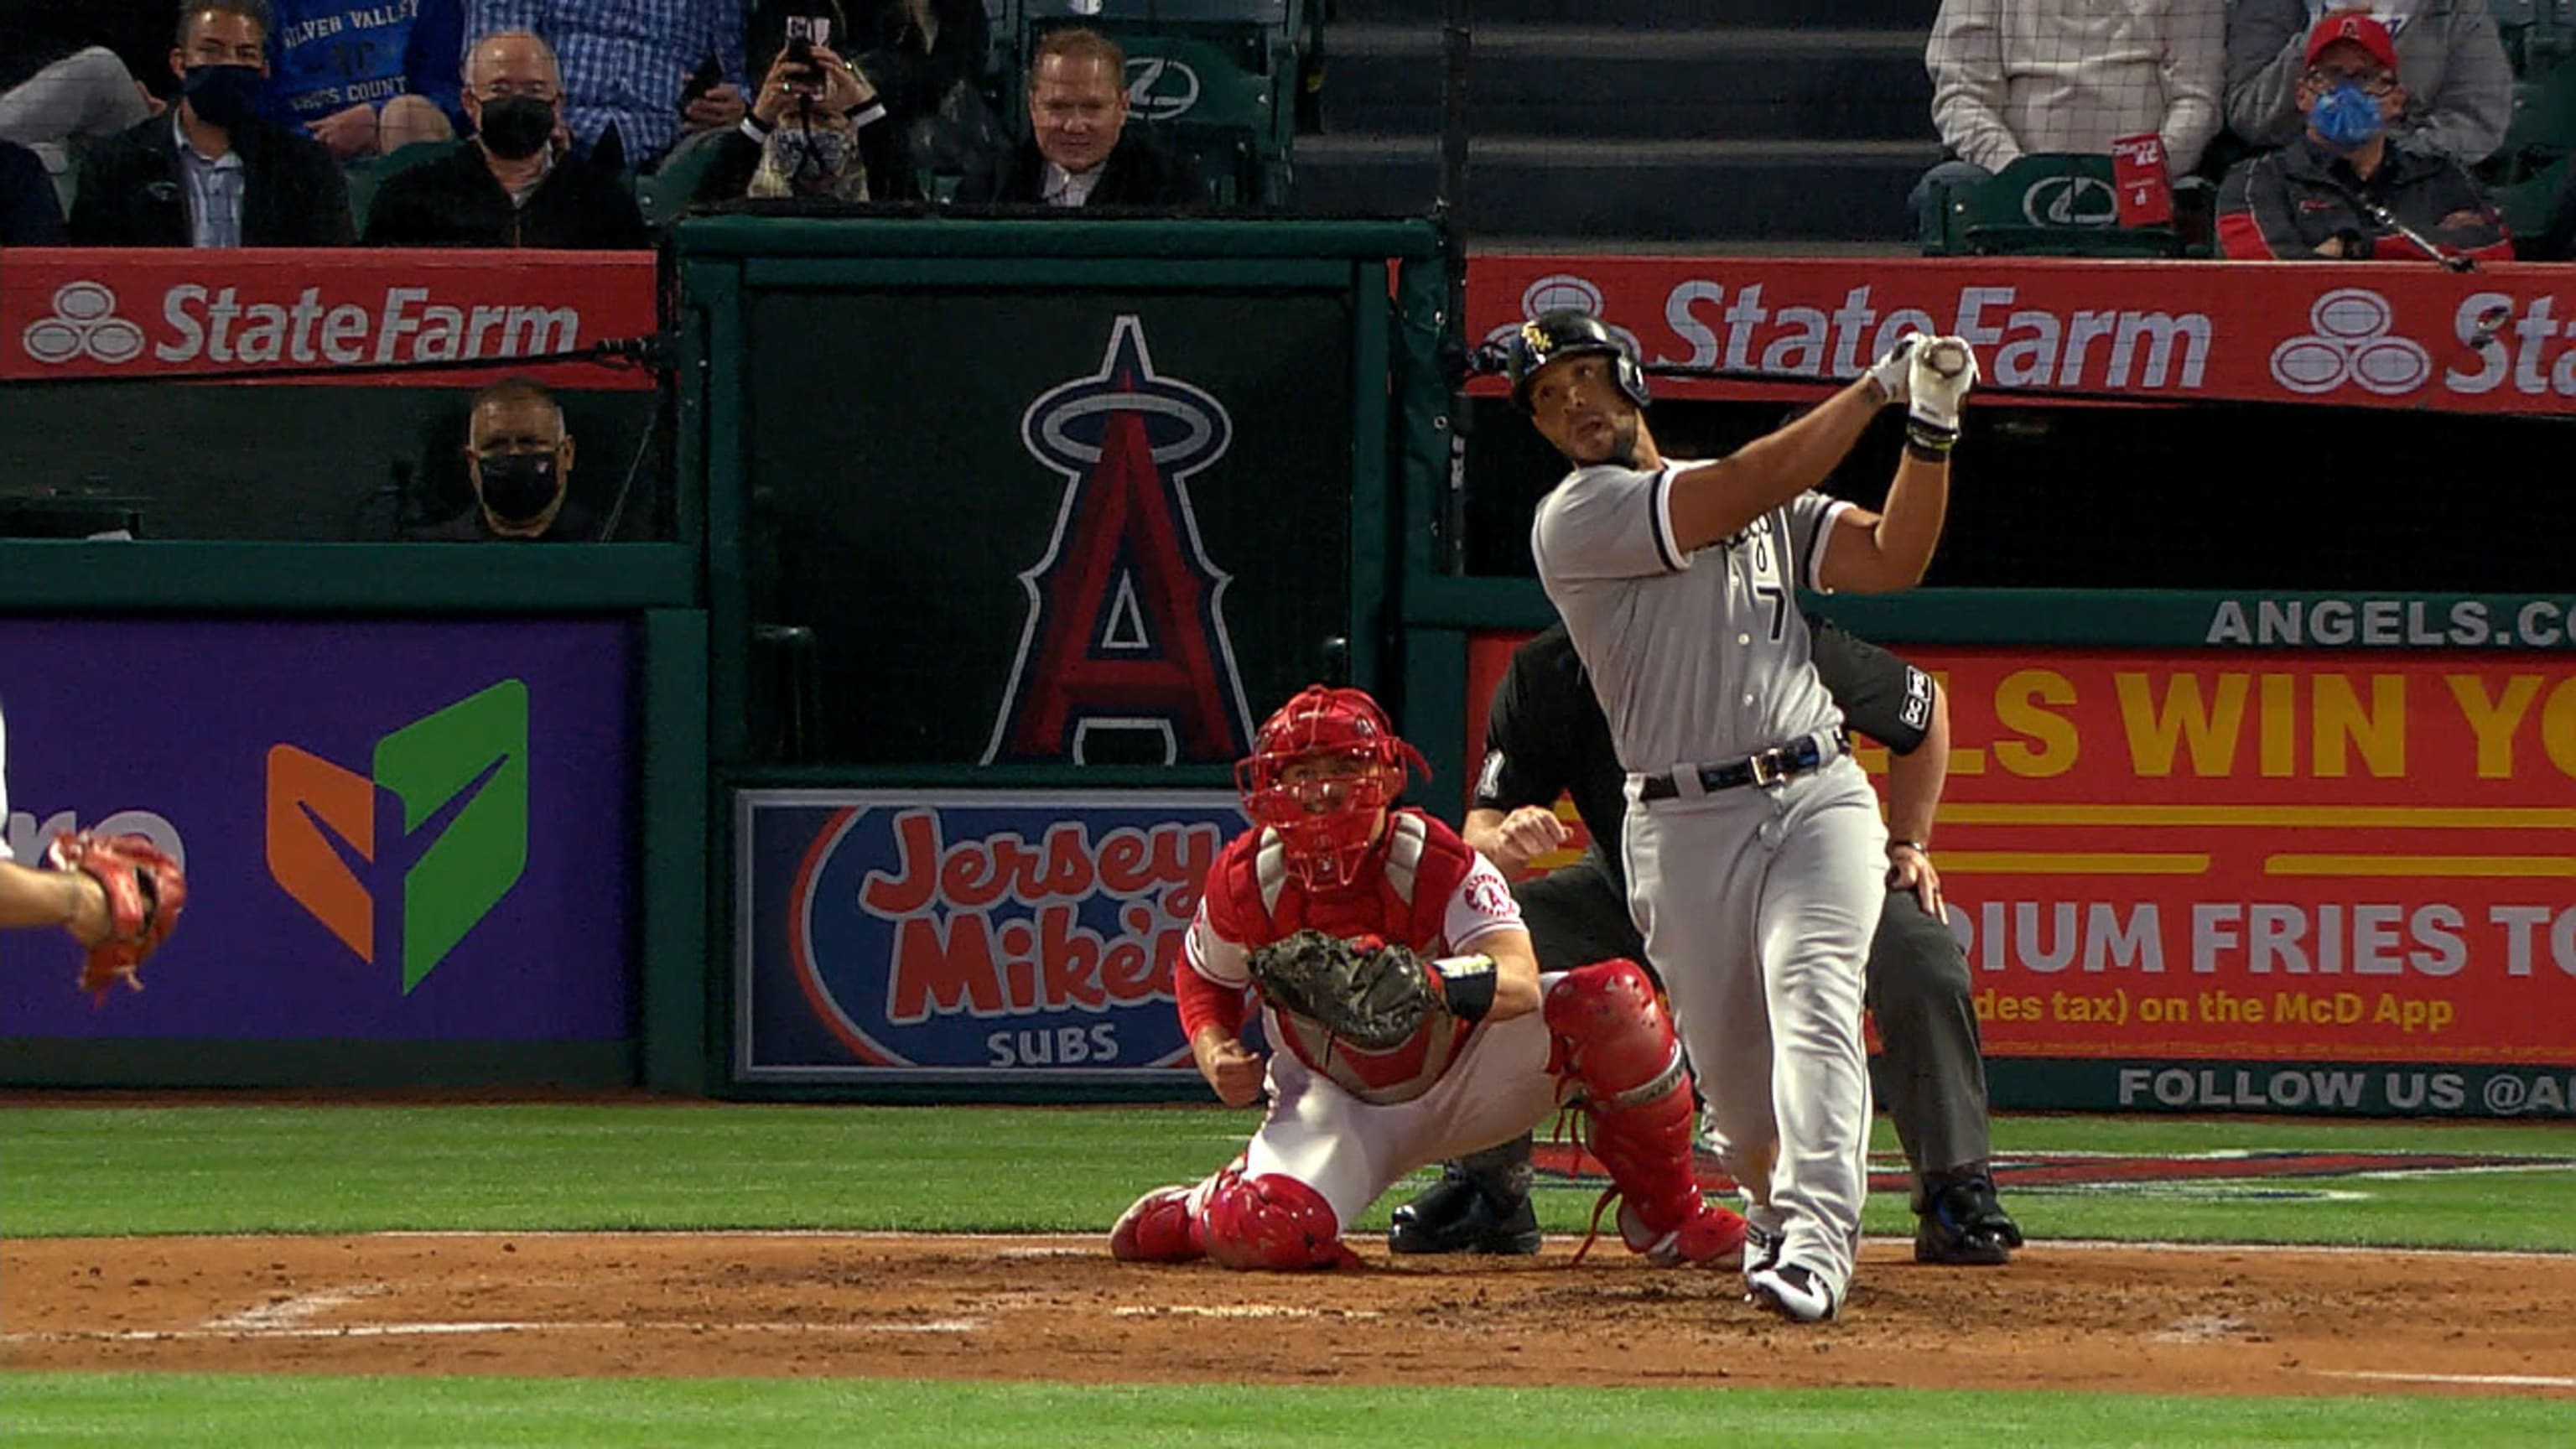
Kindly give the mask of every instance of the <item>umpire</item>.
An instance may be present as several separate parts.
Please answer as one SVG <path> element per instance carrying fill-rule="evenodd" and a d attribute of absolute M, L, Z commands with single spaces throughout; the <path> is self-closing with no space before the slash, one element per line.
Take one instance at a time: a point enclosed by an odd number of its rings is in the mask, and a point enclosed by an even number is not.
<path fill-rule="evenodd" d="M 1810 616 L 1814 667 L 1852 729 L 1885 744 L 1897 758 L 1889 773 L 1890 889 L 1868 960 L 1865 998 L 1884 1040 L 1883 1092 L 1915 1178 L 1916 1260 L 1951 1265 L 2003 1264 L 2024 1236 L 1997 1202 L 1990 1172 L 1986 1085 L 1967 962 L 1942 916 L 1940 885 L 1927 846 L 1948 762 L 1947 706 L 1927 674 L 1820 618 Z M 1645 959 L 1617 853 L 1626 801 L 1608 726 L 1564 625 L 1560 622 L 1518 647 L 1490 705 L 1487 743 L 1463 837 L 1510 874 L 1562 844 L 1566 834 L 1552 803 L 1569 791 L 1593 842 L 1579 860 L 1515 887 L 1542 971 L 1558 971 L 1609 958 Z M 1535 1253 L 1541 1238 L 1530 1203 L 1532 1139 L 1526 1135 L 1446 1165 L 1440 1181 L 1395 1212 L 1388 1246 L 1397 1253 Z"/>

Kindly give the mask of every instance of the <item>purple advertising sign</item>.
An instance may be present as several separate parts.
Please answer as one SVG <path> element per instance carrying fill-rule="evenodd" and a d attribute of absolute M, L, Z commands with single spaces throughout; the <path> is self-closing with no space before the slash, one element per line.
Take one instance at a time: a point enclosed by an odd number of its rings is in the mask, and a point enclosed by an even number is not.
<path fill-rule="evenodd" d="M 1209 867 L 1225 841 L 1248 825 L 1233 794 L 1221 792 L 873 791 L 746 791 L 738 794 L 736 1076 L 745 1081 L 1102 1079 L 1191 1066 L 1172 995 L 1171 975 Z"/>
<path fill-rule="evenodd" d="M 20 620 L 0 634 L 0 707 L 6 722 L 7 845 L 21 863 L 33 863 L 56 832 L 82 827 L 147 834 L 185 863 L 191 894 L 179 931 L 143 971 L 148 990 L 92 1000 L 73 989 L 78 949 L 59 933 L 23 933 L 0 980 L 0 1037 L 556 1041 L 616 1041 L 632 1036 L 633 637 L 624 622 L 515 619 L 423 622 Z"/>

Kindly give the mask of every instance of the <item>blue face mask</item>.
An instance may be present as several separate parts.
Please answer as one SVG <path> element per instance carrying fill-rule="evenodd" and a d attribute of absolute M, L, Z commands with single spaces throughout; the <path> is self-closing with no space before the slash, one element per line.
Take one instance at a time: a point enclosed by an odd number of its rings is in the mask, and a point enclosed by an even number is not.
<path fill-rule="evenodd" d="M 2309 113 L 2309 125 L 2321 140 L 2340 153 L 2355 150 L 2380 135 L 2384 127 L 2378 100 L 2370 96 L 2358 82 L 2347 80 L 2339 83 L 2316 100 Z"/>

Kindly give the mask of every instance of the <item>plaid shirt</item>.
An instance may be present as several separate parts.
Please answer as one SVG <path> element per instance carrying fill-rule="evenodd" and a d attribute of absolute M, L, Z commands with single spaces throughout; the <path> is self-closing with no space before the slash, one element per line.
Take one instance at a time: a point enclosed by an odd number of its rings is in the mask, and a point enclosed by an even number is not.
<path fill-rule="evenodd" d="M 709 53 L 717 57 L 726 81 L 746 90 L 744 71 L 745 0 L 468 0 L 465 32 L 468 59 L 476 39 L 503 31 L 530 31 L 553 47 L 563 71 L 566 122 L 584 148 L 593 145 L 610 122 L 618 126 L 629 166 L 661 156 L 683 135 L 679 98 L 689 75 Z"/>

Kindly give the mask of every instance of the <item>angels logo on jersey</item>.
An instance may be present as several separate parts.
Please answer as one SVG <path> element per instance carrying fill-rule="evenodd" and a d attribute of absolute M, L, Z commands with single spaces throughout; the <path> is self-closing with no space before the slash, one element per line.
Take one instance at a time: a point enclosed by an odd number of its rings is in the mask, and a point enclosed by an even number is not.
<path fill-rule="evenodd" d="M 1031 603 L 1013 670 L 982 762 L 1088 761 L 1097 736 L 1143 734 L 1163 763 L 1233 761 L 1249 748 L 1250 716 L 1220 604 L 1231 577 L 1206 558 L 1186 481 L 1225 455 L 1234 427 L 1224 406 L 1206 390 L 1155 371 L 1140 318 L 1122 314 L 1116 321 L 1098 372 L 1053 387 L 1032 402 L 1022 418 L 1022 440 L 1032 455 L 1068 480 L 1047 554 L 1019 577 Z"/>

